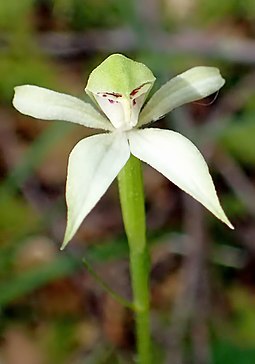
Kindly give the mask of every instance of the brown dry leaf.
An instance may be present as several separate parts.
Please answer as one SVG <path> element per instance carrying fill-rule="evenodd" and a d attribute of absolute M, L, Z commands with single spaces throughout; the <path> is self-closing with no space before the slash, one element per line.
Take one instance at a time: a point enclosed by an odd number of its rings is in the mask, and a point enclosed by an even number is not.
<path fill-rule="evenodd" d="M 173 303 L 179 292 L 180 288 L 180 275 L 177 271 L 177 273 L 171 274 L 162 282 L 161 282 L 153 287 L 152 292 L 152 305 L 155 307 L 159 307 L 169 309 L 169 306 Z"/>
<path fill-rule="evenodd" d="M 184 20 L 188 18 L 192 12 L 194 12 L 197 5 L 197 0 L 165 0 L 164 2 L 165 12 L 171 16 L 173 17 L 173 16 L 179 20 Z"/>
<path fill-rule="evenodd" d="M 126 343 L 126 309 L 112 298 L 109 296 L 105 296 L 104 300 L 103 309 L 103 330 L 108 340 L 109 340 L 116 346 L 124 346 Z"/>
<path fill-rule="evenodd" d="M 44 236 L 35 236 L 37 237 L 30 238 L 22 244 L 16 256 L 15 262 L 15 266 L 18 271 L 23 271 L 28 269 L 35 268 L 39 267 L 54 261 L 56 257 L 58 252 L 57 248 L 54 244 L 53 241 Z"/>
<path fill-rule="evenodd" d="M 176 297 L 179 295 L 181 287 L 180 281 L 181 277 L 180 262 L 178 258 L 173 254 L 169 253 L 169 248 L 167 244 L 157 246 L 153 249 L 152 260 L 152 291 L 151 295 L 152 299 L 152 305 L 155 307 L 159 307 L 169 309 L 169 306 L 174 302 Z"/>
<path fill-rule="evenodd" d="M 122 227 L 121 214 L 119 206 L 111 201 L 109 198 L 108 190 L 107 194 L 100 200 L 98 204 L 88 216 L 85 220 L 77 234 L 78 239 L 77 240 L 89 242 L 98 241 L 102 239 L 105 240 L 114 237 L 122 232 Z"/>
<path fill-rule="evenodd" d="M 27 335 L 25 331 L 18 327 L 10 327 L 6 332 L 4 336 L 3 350 L 4 364 L 44 364 L 45 362 L 43 358 L 43 353 L 38 346 L 35 340 Z"/>
<path fill-rule="evenodd" d="M 51 185 L 55 185 L 62 184 L 66 179 L 66 174 L 69 154 L 77 142 L 91 134 L 92 133 L 88 129 L 81 126 L 76 126 L 73 131 L 68 134 L 62 141 L 57 143 L 57 145 L 50 150 L 43 162 L 39 167 L 37 173 L 41 180 L 45 184 Z"/>
<path fill-rule="evenodd" d="M 179 194 L 176 194 L 175 186 L 171 184 L 169 186 L 169 181 L 162 175 L 150 167 L 145 165 L 144 168 L 145 195 L 147 203 L 147 220 L 149 229 L 160 229 L 167 221 L 169 217 L 174 215 L 173 212 L 177 205 L 177 201 Z"/>
<path fill-rule="evenodd" d="M 45 316 L 43 315 L 54 317 L 61 315 L 76 315 L 84 314 L 84 293 L 69 277 L 64 279 L 55 281 L 49 284 L 45 287 L 39 290 L 37 294 L 37 298 L 36 307 L 41 311 L 41 315 Z"/>
<path fill-rule="evenodd" d="M 96 322 L 94 321 L 82 321 L 77 325 L 76 330 L 76 338 L 78 343 L 83 349 L 84 350 L 90 350 L 94 347 L 100 336 L 100 333 L 99 328 Z"/>

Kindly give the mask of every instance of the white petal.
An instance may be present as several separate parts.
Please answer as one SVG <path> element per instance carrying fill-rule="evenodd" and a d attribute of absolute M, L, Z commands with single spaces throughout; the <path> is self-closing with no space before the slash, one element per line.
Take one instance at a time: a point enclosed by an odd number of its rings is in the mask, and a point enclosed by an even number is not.
<path fill-rule="evenodd" d="M 189 102 L 192 102 L 208 96 L 217 91 L 223 86 L 225 82 L 223 78 L 222 78 L 218 69 L 213 67 L 208 67 L 198 66 L 200 67 L 195 67 L 177 76 L 169 81 L 158 90 L 151 98 L 142 111 L 139 119 L 138 126 L 140 126 L 159 119 L 161 117 L 175 108 Z"/>
<path fill-rule="evenodd" d="M 39 119 L 50 120 L 62 120 L 80 124 L 88 127 L 109 130 L 113 129 L 109 121 L 93 108 L 93 106 L 75 97 L 32 85 L 23 85 L 15 88 L 15 93 L 13 101 L 13 104 L 16 109 L 22 113 Z"/>
<path fill-rule="evenodd" d="M 68 210 L 68 215 L 67 224 L 64 241 L 62 246 L 62 250 L 72 238 L 76 232 L 83 220 L 96 204 L 106 191 L 119 172 L 128 160 L 130 155 L 130 151 L 127 139 L 124 133 L 110 133 L 97 135 L 81 140 L 74 148 L 71 153 L 69 159 L 67 179 L 66 190 L 66 198 Z"/>
<path fill-rule="evenodd" d="M 233 227 L 227 218 L 219 202 L 212 179 L 209 173 L 207 165 L 201 154 L 191 141 L 180 134 L 172 131 L 156 129 L 145 129 L 143 130 L 133 130 L 128 133 L 131 153 L 138 158 L 147 163 L 164 175 L 171 181 L 202 204 L 218 218 L 225 223 L 231 228 Z"/>

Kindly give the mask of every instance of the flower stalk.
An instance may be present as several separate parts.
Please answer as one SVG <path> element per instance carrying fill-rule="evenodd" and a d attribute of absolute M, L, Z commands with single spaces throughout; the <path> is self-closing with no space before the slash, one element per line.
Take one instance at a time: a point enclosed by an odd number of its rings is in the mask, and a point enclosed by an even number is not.
<path fill-rule="evenodd" d="M 150 364 L 150 330 L 149 307 L 149 280 L 150 262 L 147 243 L 146 245 L 146 225 L 145 218 L 144 195 L 143 180 L 140 160 L 131 155 L 128 161 L 118 176 L 120 198 L 123 218 L 125 229 L 127 235 L 130 252 L 130 270 L 133 293 L 133 298 L 135 310 L 136 332 L 137 348 L 138 358 L 137 362 L 140 364 Z"/>

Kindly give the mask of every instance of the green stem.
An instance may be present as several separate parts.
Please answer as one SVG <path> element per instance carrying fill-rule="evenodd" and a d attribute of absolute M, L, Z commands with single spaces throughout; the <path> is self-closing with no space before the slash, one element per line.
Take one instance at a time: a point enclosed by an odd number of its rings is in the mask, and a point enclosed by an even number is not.
<path fill-rule="evenodd" d="M 130 252 L 130 269 L 134 300 L 134 304 L 136 309 L 136 332 L 138 359 L 138 364 L 150 364 L 150 331 L 149 308 L 149 273 L 150 265 L 148 249 L 146 242 L 146 225 L 145 218 L 144 195 L 143 180 L 140 160 L 131 155 L 129 160 L 118 176 L 120 199 L 124 224 L 128 240 Z"/>

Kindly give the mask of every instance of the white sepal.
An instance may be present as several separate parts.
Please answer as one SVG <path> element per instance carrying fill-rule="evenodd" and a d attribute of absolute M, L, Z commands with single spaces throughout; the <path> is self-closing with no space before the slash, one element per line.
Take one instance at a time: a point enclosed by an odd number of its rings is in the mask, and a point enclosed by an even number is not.
<path fill-rule="evenodd" d="M 39 119 L 48 120 L 60 120 L 72 122 L 93 128 L 107 130 L 111 131 L 113 128 L 110 122 L 97 111 L 95 110 L 93 106 L 75 97 L 40 87 L 31 85 L 25 85 L 16 87 L 13 102 L 15 108 L 22 113 Z"/>
<path fill-rule="evenodd" d="M 201 154 L 191 141 L 180 134 L 172 131 L 157 129 L 146 129 L 142 130 L 130 131 L 128 135 L 131 153 L 138 158 L 147 163 L 157 170 L 184 191 L 190 195 L 202 204 L 218 218 L 231 228 L 234 228 L 226 216 L 219 202 L 212 179 L 205 161 Z"/>
<path fill-rule="evenodd" d="M 150 122 L 157 120 L 178 106 L 204 98 L 217 91 L 223 86 L 225 82 L 223 78 L 222 78 L 218 69 L 213 67 L 208 67 L 198 66 L 200 67 L 195 67 L 175 77 L 162 86 L 151 98 L 145 106 L 140 115 L 138 125 L 141 126 Z"/>
<path fill-rule="evenodd" d="M 130 151 L 126 135 L 121 133 L 110 133 L 97 135 L 81 140 L 73 149 L 69 157 L 66 190 L 66 198 L 68 211 L 67 216 L 67 225 L 63 244 L 61 249 L 63 249 L 72 238 L 78 229 L 83 220 L 93 208 L 106 191 L 119 172 L 128 160 L 130 155 Z"/>

